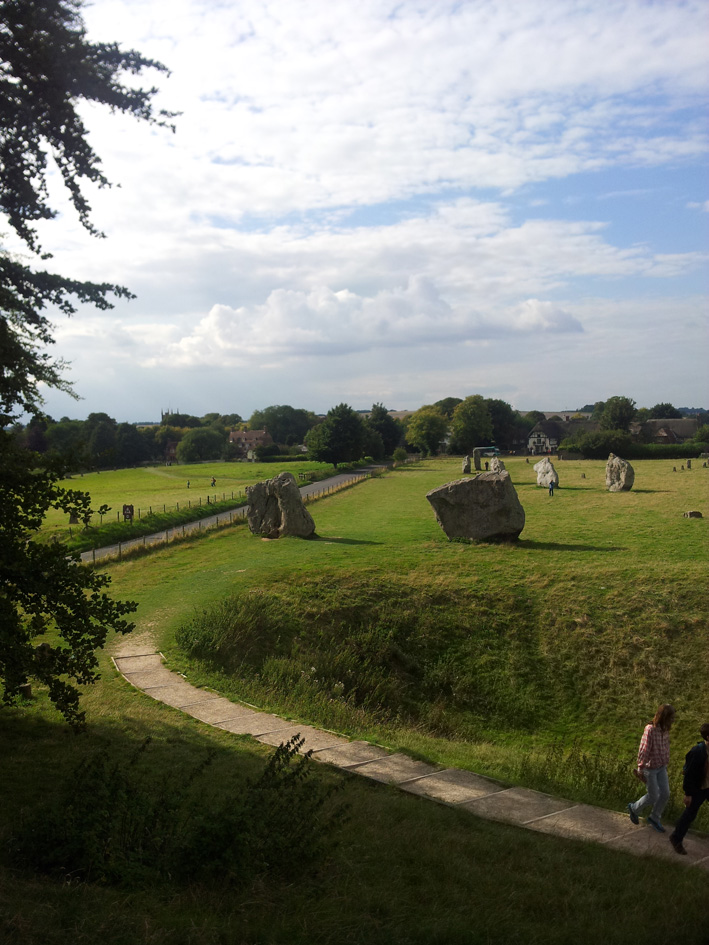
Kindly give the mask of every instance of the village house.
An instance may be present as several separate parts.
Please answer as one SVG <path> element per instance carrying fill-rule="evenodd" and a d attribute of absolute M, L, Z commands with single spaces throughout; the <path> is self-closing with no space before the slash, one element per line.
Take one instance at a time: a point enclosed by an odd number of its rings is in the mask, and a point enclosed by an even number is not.
<path fill-rule="evenodd" d="M 673 418 L 671 419 L 651 419 L 642 424 L 645 439 L 652 443 L 673 445 L 682 443 L 693 438 L 699 427 L 699 422 L 697 418 Z M 633 426 L 631 424 L 631 433 L 635 433 Z"/>
<path fill-rule="evenodd" d="M 248 454 L 260 446 L 267 446 L 273 444 L 273 439 L 266 429 L 262 430 L 238 430 L 232 431 L 229 435 L 229 444 L 235 444 L 238 458 L 246 458 Z"/>
<path fill-rule="evenodd" d="M 563 440 L 581 433 L 594 432 L 600 428 L 598 422 L 587 420 L 545 420 L 537 423 L 530 432 L 527 439 L 527 450 L 532 455 L 543 455 L 558 452 L 559 446 Z"/>

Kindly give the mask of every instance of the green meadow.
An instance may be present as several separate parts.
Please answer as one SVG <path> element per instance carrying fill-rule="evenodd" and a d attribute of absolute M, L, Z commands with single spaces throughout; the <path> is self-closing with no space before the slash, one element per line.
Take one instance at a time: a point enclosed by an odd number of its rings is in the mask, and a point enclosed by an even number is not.
<path fill-rule="evenodd" d="M 560 487 L 552 497 L 536 485 L 531 463 L 515 457 L 506 462 L 526 513 L 526 526 L 517 544 L 448 543 L 425 498 L 426 491 L 460 476 L 460 459 L 443 458 L 397 469 L 309 506 L 318 528 L 316 540 L 261 541 L 240 524 L 108 566 L 114 595 L 139 601 L 136 633 L 145 634 L 189 680 L 293 718 L 372 740 L 423 758 L 620 810 L 637 792 L 630 770 L 642 728 L 660 701 L 677 706 L 671 769 L 674 797 L 668 818 L 678 810 L 680 761 L 709 715 L 709 636 L 707 594 L 707 519 L 684 519 L 689 508 L 708 513 L 708 470 L 673 471 L 671 462 L 638 462 L 633 492 L 608 494 L 601 462 L 559 462 Z M 287 879 L 266 873 L 245 886 L 182 884 L 167 879 L 135 888 L 62 881 L 5 867 L 0 892 L 0 939 L 18 943 L 255 943 L 569 943 L 581 933 L 587 942 L 705 943 L 707 872 L 495 824 L 318 766 L 313 777 L 337 785 L 350 813 L 317 865 Z M 71 775 L 77 762 L 102 748 L 122 760 L 150 733 L 149 772 L 175 778 L 209 750 L 216 756 L 207 792 L 237 797 L 245 780 L 263 768 L 269 749 L 207 727 L 129 688 L 102 654 L 102 680 L 84 694 L 90 729 L 78 737 L 67 731 L 40 690 L 35 700 L 0 713 L 5 777 L 0 783 L 0 849 L 55 785 Z"/>
<path fill-rule="evenodd" d="M 158 515 L 207 504 L 207 500 L 220 502 L 243 498 L 247 486 L 275 475 L 273 464 L 257 463 L 214 462 L 195 464 L 153 466 L 89 472 L 72 476 L 60 482 L 63 487 L 88 492 L 92 498 L 92 507 L 109 506 L 110 510 L 103 518 L 103 524 L 115 523 L 122 518 L 121 512 L 124 504 L 134 505 L 136 522 L 152 515 Z M 67 514 L 53 508 L 47 515 L 42 531 L 43 538 L 66 541 L 71 537 Z M 332 467 L 327 464 L 305 461 L 289 463 L 285 467 L 297 477 L 301 473 L 307 473 L 315 479 L 331 474 Z M 99 518 L 95 515 L 91 529 L 91 546 L 102 537 Z M 105 544 L 112 544 L 117 538 L 111 533 Z M 81 526 L 73 526 L 71 534 L 76 535 Z M 130 526 L 125 524 L 126 537 L 130 537 Z M 212 477 L 216 479 L 215 487 L 211 486 Z"/>

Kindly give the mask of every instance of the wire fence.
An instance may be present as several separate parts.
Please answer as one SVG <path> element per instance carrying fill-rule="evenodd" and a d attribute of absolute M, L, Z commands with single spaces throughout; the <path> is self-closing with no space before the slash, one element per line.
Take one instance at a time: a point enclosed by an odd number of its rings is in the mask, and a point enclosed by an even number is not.
<path fill-rule="evenodd" d="M 101 548 L 95 548 L 80 555 L 83 563 L 93 563 L 112 558 L 120 559 L 124 556 L 137 550 L 182 539 L 193 534 L 219 527 L 225 527 L 245 520 L 248 512 L 248 505 L 236 509 L 223 512 L 192 522 L 167 528 L 161 531 Z M 338 475 L 335 481 L 329 480 L 304 486 L 300 489 L 304 504 L 309 504 L 314 501 L 340 491 L 366 479 L 372 478 L 373 473 L 369 471 Z"/>
<path fill-rule="evenodd" d="M 234 500 L 238 500 L 245 497 L 245 491 L 239 490 L 230 492 L 230 494 L 223 492 L 220 499 L 217 493 L 205 497 L 204 505 L 216 504 L 221 501 Z M 203 507 L 202 496 L 197 496 L 194 501 L 191 498 L 181 504 L 179 502 L 173 505 L 162 504 L 162 514 L 167 513 L 168 509 L 178 511 L 195 507 Z M 160 505 L 149 506 L 147 510 L 139 508 L 134 511 L 134 517 L 140 520 L 142 515 L 149 516 L 160 512 Z M 117 510 L 117 521 L 120 522 L 123 515 L 122 510 Z M 104 515 L 100 515 L 100 524 L 103 524 Z"/>

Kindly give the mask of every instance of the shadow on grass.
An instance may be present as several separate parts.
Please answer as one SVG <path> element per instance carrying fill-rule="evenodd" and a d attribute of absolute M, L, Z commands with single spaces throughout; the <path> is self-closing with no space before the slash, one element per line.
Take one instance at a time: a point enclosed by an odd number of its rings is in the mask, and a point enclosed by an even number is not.
<path fill-rule="evenodd" d="M 340 537 L 332 537 L 317 535 L 313 535 L 311 540 L 329 543 L 337 543 L 353 545 L 376 545 L 381 544 L 381 542 L 366 540 L 349 539 Z"/>
<path fill-rule="evenodd" d="M 633 488 L 632 492 L 643 494 L 669 494 L 671 490 L 646 489 L 639 489 Z"/>
<path fill-rule="evenodd" d="M 601 553 L 614 553 L 628 550 L 620 546 L 599 546 L 579 544 L 573 544 L 557 542 L 548 542 L 533 540 L 520 539 L 517 544 L 525 549 L 542 550 L 565 551 L 600 552 Z"/>

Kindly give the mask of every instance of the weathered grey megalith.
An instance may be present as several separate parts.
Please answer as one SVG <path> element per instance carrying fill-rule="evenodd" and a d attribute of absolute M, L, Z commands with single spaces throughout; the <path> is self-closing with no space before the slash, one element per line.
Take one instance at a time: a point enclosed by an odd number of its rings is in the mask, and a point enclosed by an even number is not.
<path fill-rule="evenodd" d="M 548 488 L 552 481 L 555 487 L 559 485 L 559 477 L 553 465 L 547 456 L 535 464 L 533 468 L 537 474 L 537 485 Z"/>
<path fill-rule="evenodd" d="M 496 473 L 500 472 L 505 471 L 505 465 L 502 460 L 495 456 L 491 459 L 490 464 L 490 471 Z"/>
<path fill-rule="evenodd" d="M 471 471 L 471 459 L 469 455 L 466 455 L 463 461 L 462 470 L 463 474 L 469 474 Z"/>
<path fill-rule="evenodd" d="M 246 488 L 249 503 L 247 518 L 251 532 L 263 537 L 274 538 L 289 536 L 308 538 L 315 533 L 315 522 L 305 507 L 294 476 L 288 472 L 283 472 L 276 477 Z"/>
<path fill-rule="evenodd" d="M 626 461 L 610 452 L 606 467 L 606 486 L 608 491 L 614 492 L 631 490 L 634 482 L 634 471 L 631 465 Z"/>
<path fill-rule="evenodd" d="M 489 472 L 481 473 L 473 478 L 456 480 L 428 492 L 426 497 L 432 506 L 438 522 L 449 539 L 458 538 L 477 540 L 516 540 L 525 525 L 525 514 L 507 470 L 499 473 Z"/>

